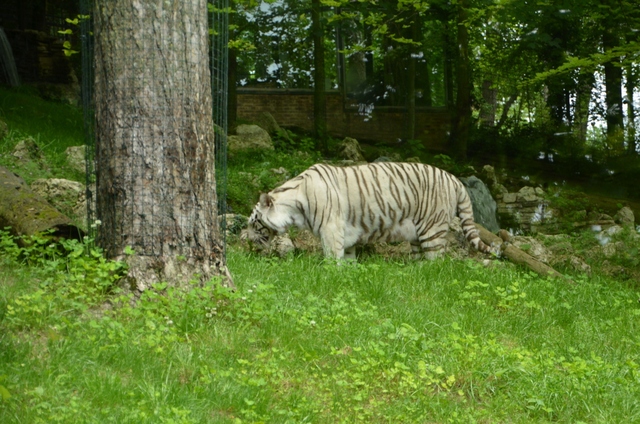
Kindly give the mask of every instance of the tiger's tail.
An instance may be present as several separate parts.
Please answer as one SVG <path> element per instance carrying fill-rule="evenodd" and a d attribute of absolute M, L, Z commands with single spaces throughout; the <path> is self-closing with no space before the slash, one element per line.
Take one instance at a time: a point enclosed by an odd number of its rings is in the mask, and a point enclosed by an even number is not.
<path fill-rule="evenodd" d="M 474 248 L 480 252 L 489 254 L 491 253 L 495 253 L 491 246 L 484 243 L 480 238 L 478 230 L 475 225 L 475 224 L 472 206 L 470 198 L 463 184 L 459 182 L 457 197 L 458 195 L 457 214 L 461 221 L 461 226 L 466 239 Z"/>

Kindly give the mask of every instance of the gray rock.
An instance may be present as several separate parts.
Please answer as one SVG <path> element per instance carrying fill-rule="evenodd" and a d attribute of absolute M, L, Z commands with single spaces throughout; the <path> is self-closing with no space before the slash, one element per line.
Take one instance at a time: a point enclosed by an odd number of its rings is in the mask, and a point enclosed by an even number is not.
<path fill-rule="evenodd" d="M 548 264 L 552 257 L 552 253 L 541 242 L 536 239 L 532 237 L 519 236 L 515 236 L 511 238 L 511 243 L 515 246 L 542 262 Z"/>
<path fill-rule="evenodd" d="M 582 259 L 576 256 L 571 256 L 570 258 L 570 262 L 569 262 L 572 268 L 576 271 L 581 272 L 586 274 L 590 274 L 591 273 L 591 269 L 590 265 L 586 264 Z"/>
<path fill-rule="evenodd" d="M 615 222 L 623 227 L 629 227 L 633 228 L 635 224 L 635 217 L 633 211 L 628 207 L 626 206 L 622 208 L 615 214 L 614 219 Z"/>
<path fill-rule="evenodd" d="M 399 153 L 391 152 L 385 156 L 381 156 L 374 160 L 373 162 L 401 162 L 402 158 Z"/>
<path fill-rule="evenodd" d="M 498 185 L 498 181 L 496 173 L 494 167 L 490 165 L 485 165 L 482 169 L 482 174 L 484 178 L 488 183 L 489 187 L 492 189 Z"/>
<path fill-rule="evenodd" d="M 539 200 L 538 196 L 535 189 L 531 187 L 527 186 L 521 188 L 517 194 L 517 200 L 520 201 L 531 202 L 535 202 Z"/>
<path fill-rule="evenodd" d="M 272 240 L 271 244 L 271 248 L 274 253 L 281 257 L 285 256 L 289 253 L 295 250 L 295 247 L 290 237 L 286 233 L 282 235 L 278 235 Z"/>
<path fill-rule="evenodd" d="M 338 154 L 339 158 L 346 160 L 351 160 L 355 162 L 366 162 L 366 161 L 362 153 L 362 150 L 357 140 L 353 138 L 349 137 L 345 137 L 338 147 Z"/>
<path fill-rule="evenodd" d="M 44 158 L 42 151 L 33 138 L 29 137 L 18 142 L 14 148 L 12 155 L 22 162 L 27 162 L 31 161 L 36 162 L 42 162 Z"/>
<path fill-rule="evenodd" d="M 283 131 L 271 113 L 267 112 L 262 112 L 256 120 L 256 124 L 266 131 L 269 135 L 273 136 L 278 134 L 278 132 Z"/>
<path fill-rule="evenodd" d="M 273 142 L 267 131 L 257 125 L 251 125 L 243 124 L 237 126 L 236 135 L 230 135 L 228 138 L 228 149 L 232 152 L 246 150 L 274 150 Z"/>
<path fill-rule="evenodd" d="M 474 176 L 461 179 L 467 190 L 473 206 L 474 220 L 492 232 L 496 232 L 500 229 L 496 215 L 497 205 L 488 188 L 480 179 Z"/>
<path fill-rule="evenodd" d="M 70 146 L 65 150 L 65 154 L 67 158 L 67 161 L 70 167 L 79 172 L 84 173 L 86 172 L 86 150 L 85 146 Z"/>
<path fill-rule="evenodd" d="M 626 248 L 625 247 L 623 242 L 617 242 L 613 243 L 608 243 L 601 247 L 603 255 L 607 258 L 611 258 L 617 255 L 617 253 L 622 251 Z"/>
<path fill-rule="evenodd" d="M 0 140 L 1 140 L 7 135 L 9 131 L 8 126 L 4 121 L 0 120 Z"/>
<path fill-rule="evenodd" d="M 504 193 L 502 198 L 504 203 L 515 203 L 517 199 L 517 194 L 515 193 Z"/>
<path fill-rule="evenodd" d="M 80 224 L 84 224 L 86 220 L 87 212 L 86 194 L 85 185 L 78 182 L 62 179 L 57 179 L 38 179 L 32 182 L 31 189 L 45 199 L 58 210 Z"/>

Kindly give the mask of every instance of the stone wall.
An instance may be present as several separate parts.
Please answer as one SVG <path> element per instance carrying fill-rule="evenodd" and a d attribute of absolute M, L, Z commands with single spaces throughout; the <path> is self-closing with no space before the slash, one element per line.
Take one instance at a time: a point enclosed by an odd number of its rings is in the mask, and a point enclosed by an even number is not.
<path fill-rule="evenodd" d="M 527 233 L 534 233 L 548 228 L 556 222 L 555 212 L 548 206 L 548 202 L 544 199 L 545 193 L 539 186 L 535 188 L 526 186 L 522 188 L 517 192 L 509 192 L 501 185 L 502 189 L 498 188 L 495 193 L 497 205 L 497 213 L 501 223 L 501 228 L 517 230 Z"/>
<path fill-rule="evenodd" d="M 379 107 L 368 112 L 359 109 L 358 105 L 347 100 L 338 92 L 328 92 L 327 97 L 327 119 L 328 131 L 332 136 L 340 138 L 348 136 L 361 140 L 382 141 L 392 143 L 406 138 L 407 114 L 403 108 Z M 309 90 L 296 90 L 248 89 L 238 88 L 238 119 L 255 122 L 263 112 L 269 112 L 282 127 L 297 127 L 309 131 L 313 129 L 313 92 Z M 444 108 L 420 108 L 416 113 L 416 133 L 415 138 L 423 141 L 429 150 L 445 151 L 451 116 L 449 111 Z"/>

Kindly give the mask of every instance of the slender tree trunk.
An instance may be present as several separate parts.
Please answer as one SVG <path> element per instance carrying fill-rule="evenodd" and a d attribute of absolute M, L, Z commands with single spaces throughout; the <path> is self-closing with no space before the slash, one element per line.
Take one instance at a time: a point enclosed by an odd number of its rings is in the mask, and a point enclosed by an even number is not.
<path fill-rule="evenodd" d="M 324 31 L 320 14 L 320 0 L 312 0 L 312 33 L 314 48 L 314 129 L 315 135 L 319 142 L 319 148 L 324 154 L 328 153 L 327 138 L 326 107 L 325 66 L 324 37 Z"/>
<path fill-rule="evenodd" d="M 583 146 L 586 142 L 587 132 L 588 128 L 589 106 L 591 99 L 591 94 L 594 77 L 593 73 L 588 75 L 580 75 L 578 78 L 578 85 L 576 93 L 576 100 L 574 126 L 573 129 Z"/>
<path fill-rule="evenodd" d="M 367 80 L 373 78 L 374 70 L 374 59 L 373 50 L 367 50 L 365 53 L 365 72 Z M 372 29 L 370 25 L 364 24 L 364 30 L 365 46 L 372 46 L 373 42 L 372 35 Z"/>
<path fill-rule="evenodd" d="M 483 79 L 482 90 L 483 104 L 480 113 L 480 120 L 483 126 L 494 127 L 495 125 L 497 108 L 497 90 L 493 86 L 493 82 L 488 79 Z"/>
<path fill-rule="evenodd" d="M 620 133 L 623 129 L 623 114 L 622 110 L 623 106 L 622 87 L 622 68 L 611 61 L 604 64 L 605 83 L 606 87 L 605 98 L 606 108 L 607 136 L 614 136 Z M 605 50 L 618 46 L 618 39 L 613 28 L 608 28 L 603 35 L 603 46 Z"/>
<path fill-rule="evenodd" d="M 408 68 L 408 78 L 407 97 L 408 103 L 407 107 L 408 111 L 407 139 L 411 140 L 415 139 L 416 115 L 416 72 L 417 50 L 415 45 L 412 45 L 410 49 L 410 54 Z M 411 24 L 411 39 L 415 42 L 419 42 L 419 22 L 417 21 L 418 17 L 416 15 Z"/>
<path fill-rule="evenodd" d="M 627 106 L 627 127 L 628 153 L 632 155 L 638 155 L 636 137 L 636 110 L 634 104 L 634 93 L 637 86 L 637 75 L 634 71 L 633 66 L 630 65 L 626 67 L 626 80 Z"/>
<path fill-rule="evenodd" d="M 457 42 L 458 52 L 457 63 L 456 84 L 457 88 L 455 110 L 451 134 L 451 142 L 452 152 L 454 156 L 460 159 L 466 159 L 469 128 L 471 124 L 471 71 L 469 57 L 469 34 L 466 26 L 467 16 L 468 0 L 459 0 L 457 6 Z"/>
<path fill-rule="evenodd" d="M 454 109 L 454 84 L 453 73 L 454 63 L 457 57 L 456 52 L 455 41 L 452 35 L 453 30 L 447 19 L 443 20 L 444 44 L 444 85 L 445 91 L 444 93 L 446 106 L 450 109 Z"/>
<path fill-rule="evenodd" d="M 164 281 L 174 285 L 185 285 L 192 279 L 206 280 L 217 275 L 227 275 L 217 222 L 211 88 L 208 53 L 207 0 L 171 0 L 160 2 L 133 0 L 113 0 L 106 2 L 94 0 L 96 130 L 97 216 L 103 223 L 97 239 L 109 258 L 125 260 L 129 265 L 130 288 L 142 291 L 155 282 Z"/>
<path fill-rule="evenodd" d="M 228 52 L 228 95 L 227 114 L 228 120 L 227 120 L 229 132 L 233 132 L 237 125 L 237 106 L 238 102 L 237 91 L 237 69 L 238 65 L 237 60 L 237 53 L 235 49 L 229 47 Z"/>
<path fill-rule="evenodd" d="M 425 57 L 425 67 L 427 70 L 424 77 L 424 90 L 425 106 L 432 106 L 432 100 L 433 94 L 431 74 L 433 69 L 430 62 L 428 57 Z"/>
<path fill-rule="evenodd" d="M 497 124 L 497 128 L 502 128 L 502 127 L 505 123 L 508 117 L 508 114 L 511 108 L 517 99 L 518 98 L 518 94 L 514 93 L 509 97 L 503 106 L 501 115 L 499 119 Z"/>

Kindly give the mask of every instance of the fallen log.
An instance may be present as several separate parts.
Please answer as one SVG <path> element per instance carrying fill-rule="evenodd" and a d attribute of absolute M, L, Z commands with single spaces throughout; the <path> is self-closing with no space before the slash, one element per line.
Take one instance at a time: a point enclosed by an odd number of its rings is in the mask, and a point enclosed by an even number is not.
<path fill-rule="evenodd" d="M 478 229 L 481 240 L 486 244 L 492 246 L 501 246 L 502 256 L 517 264 L 525 266 L 538 274 L 542 276 L 549 276 L 561 279 L 574 284 L 575 282 L 560 273 L 553 268 L 535 258 L 513 245 L 507 242 L 503 242 L 502 238 L 492 233 L 481 225 L 476 223 L 476 228 Z"/>
<path fill-rule="evenodd" d="M 45 231 L 51 231 L 51 235 L 56 238 L 58 237 L 80 239 L 83 235 L 83 231 L 72 223 L 71 219 L 57 210 L 44 199 L 31 190 L 24 180 L 5 167 L 0 166 L 0 230 L 9 227 L 12 234 L 18 236 L 28 236 Z"/>

